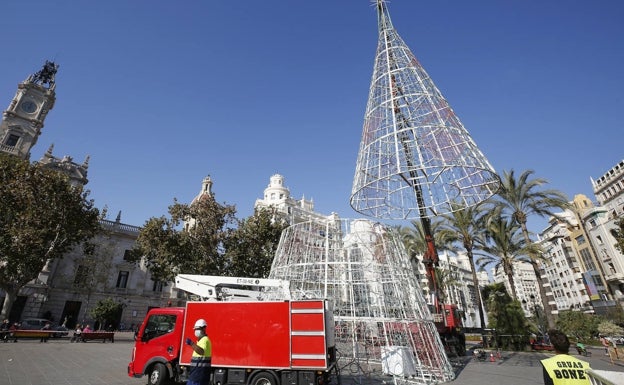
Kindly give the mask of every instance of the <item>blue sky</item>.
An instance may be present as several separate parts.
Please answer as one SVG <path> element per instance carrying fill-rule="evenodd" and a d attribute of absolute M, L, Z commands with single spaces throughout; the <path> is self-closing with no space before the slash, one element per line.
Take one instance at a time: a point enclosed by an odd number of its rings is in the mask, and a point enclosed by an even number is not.
<path fill-rule="evenodd" d="M 376 12 L 369 0 L 159 1 L 136 0 L 82 1 L 5 0 L 1 5 L 0 108 L 7 108 L 19 82 L 40 69 L 46 58 L 59 64 L 56 105 L 49 115 L 31 160 L 38 160 L 53 142 L 55 156 L 71 155 L 78 162 L 91 155 L 88 187 L 98 207 L 108 206 L 110 220 L 121 210 L 123 222 L 141 226 L 149 217 L 164 215 L 174 198 L 189 203 L 200 190 L 202 178 L 211 175 L 217 201 L 236 205 L 240 218 L 250 215 L 273 174 L 281 173 L 294 198 L 312 198 L 320 213 L 336 212 L 343 218 L 360 217 L 348 204 L 377 42 Z M 597 178 L 623 159 L 621 114 L 624 109 L 624 2 L 617 0 L 592 1 L 534 0 L 435 1 L 393 0 L 388 4 L 394 26 L 433 79 L 497 172 L 530 169 L 571 198 L 580 192 L 594 199 L 589 177 Z M 541 230 L 546 221 L 533 220 L 532 232 Z"/>

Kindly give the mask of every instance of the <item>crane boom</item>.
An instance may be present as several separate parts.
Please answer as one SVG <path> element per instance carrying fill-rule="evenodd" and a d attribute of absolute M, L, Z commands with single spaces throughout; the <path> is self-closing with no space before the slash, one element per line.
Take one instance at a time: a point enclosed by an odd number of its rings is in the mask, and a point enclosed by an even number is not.
<path fill-rule="evenodd" d="M 231 300 L 242 299 L 247 300 L 290 299 L 289 281 L 276 279 L 246 278 L 248 277 L 227 277 L 203 275 L 180 274 L 175 277 L 176 287 L 187 292 L 198 296 L 203 300 Z"/>

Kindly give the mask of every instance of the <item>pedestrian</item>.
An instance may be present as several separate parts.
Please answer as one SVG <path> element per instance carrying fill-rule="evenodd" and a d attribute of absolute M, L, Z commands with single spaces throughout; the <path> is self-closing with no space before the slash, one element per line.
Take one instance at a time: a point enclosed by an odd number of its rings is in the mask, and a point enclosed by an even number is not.
<path fill-rule="evenodd" d="M 46 322 L 42 328 L 40 329 L 46 333 L 42 334 L 40 342 L 43 342 L 47 343 L 50 336 L 51 326 L 50 322 Z"/>
<path fill-rule="evenodd" d="M 210 385 L 211 366 L 212 344 L 206 332 L 207 324 L 204 319 L 199 319 L 195 322 L 194 329 L 194 334 L 198 341 L 194 343 L 191 338 L 186 338 L 185 344 L 190 346 L 193 350 L 191 361 L 189 377 L 188 378 L 187 385 Z"/>
<path fill-rule="evenodd" d="M 82 331 L 84 333 L 88 333 L 93 331 L 90 327 L 90 326 L 91 325 L 87 324 Z"/>
<path fill-rule="evenodd" d="M 591 385 L 590 380 L 585 371 L 586 369 L 590 369 L 589 363 L 572 356 L 568 354 L 570 345 L 569 339 L 563 332 L 554 329 L 548 331 L 550 342 L 553 345 L 556 355 L 540 361 L 543 367 L 543 380 L 545 385 Z"/>
<path fill-rule="evenodd" d="M 615 337 L 610 337 L 609 341 L 613 349 L 614 353 L 616 357 L 616 359 L 619 359 L 619 356 L 617 348 L 617 343 Z"/>
<path fill-rule="evenodd" d="M 606 337 L 601 335 L 600 337 L 600 341 L 603 346 L 605 349 L 605 355 L 609 355 L 609 346 L 610 344 Z"/>
<path fill-rule="evenodd" d="M 17 341 L 17 335 L 15 332 L 20 329 L 21 325 L 20 323 L 16 322 L 14 322 L 14 323 L 9 329 L 11 336 L 14 340 L 13 341 L 15 344 Z"/>
<path fill-rule="evenodd" d="M 6 342 L 8 341 L 10 332 L 9 333 L 10 325 L 9 320 L 5 318 L 0 326 L 0 332 L 2 335 L 2 339 L 5 343 Z"/>
<path fill-rule="evenodd" d="M 72 342 L 80 342 L 81 338 L 82 331 L 82 327 L 81 324 L 77 324 L 71 340 L 69 341 Z"/>
<path fill-rule="evenodd" d="M 581 354 L 585 356 L 587 356 L 587 351 L 585 345 L 585 344 L 581 343 L 583 342 L 579 340 L 576 344 L 576 348 L 579 354 Z"/>

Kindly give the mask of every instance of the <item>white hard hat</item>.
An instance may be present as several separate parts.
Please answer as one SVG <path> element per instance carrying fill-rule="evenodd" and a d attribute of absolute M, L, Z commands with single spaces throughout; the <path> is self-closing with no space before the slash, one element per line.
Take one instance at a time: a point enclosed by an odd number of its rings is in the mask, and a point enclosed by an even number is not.
<path fill-rule="evenodd" d="M 207 326 L 207 324 L 205 320 L 203 319 L 199 319 L 195 322 L 194 329 L 196 329 L 203 328 Z"/>

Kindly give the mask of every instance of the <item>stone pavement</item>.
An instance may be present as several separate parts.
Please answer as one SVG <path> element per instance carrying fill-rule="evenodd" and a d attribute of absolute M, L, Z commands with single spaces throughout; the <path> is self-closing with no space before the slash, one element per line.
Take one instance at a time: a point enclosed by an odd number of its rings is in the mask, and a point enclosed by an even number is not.
<path fill-rule="evenodd" d="M 133 344 L 131 333 L 115 333 L 115 343 L 95 341 L 84 343 L 70 343 L 68 339 L 52 339 L 47 343 L 40 343 L 38 339 L 20 341 L 16 343 L 0 343 L 0 385 L 146 385 L 147 378 L 134 379 L 127 376 L 127 365 L 129 361 Z M 531 353 L 503 352 L 502 360 L 494 362 L 487 361 L 483 362 L 473 361 L 471 357 L 464 357 L 454 360 L 458 378 L 448 384 L 475 385 L 543 385 L 541 368 L 539 360 L 548 355 L 543 353 Z M 619 371 L 624 379 L 624 362 L 620 361 L 611 364 L 603 349 L 591 349 L 593 355 L 587 358 L 593 369 Z M 366 378 L 351 378 L 343 376 L 342 385 L 356 384 L 392 384 L 392 377 L 380 375 Z"/>

